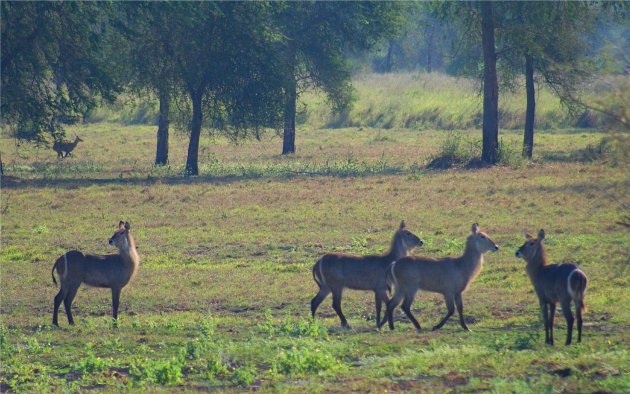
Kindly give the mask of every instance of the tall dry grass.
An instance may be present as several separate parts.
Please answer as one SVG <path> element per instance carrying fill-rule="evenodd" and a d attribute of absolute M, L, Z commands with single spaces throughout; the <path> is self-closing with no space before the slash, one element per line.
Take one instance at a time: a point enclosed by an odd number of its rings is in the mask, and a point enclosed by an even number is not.
<path fill-rule="evenodd" d="M 464 129 L 481 127 L 483 98 L 481 97 L 479 84 L 474 80 L 449 76 L 441 73 L 391 73 L 389 74 L 366 74 L 355 77 L 353 84 L 356 90 L 356 100 L 350 111 L 344 114 L 332 114 L 326 106 L 321 94 L 310 92 L 304 94 L 302 98 L 305 108 L 305 113 L 302 118 L 305 125 L 316 127 L 339 127 L 356 126 L 391 128 L 430 129 Z M 540 129 L 571 127 L 576 122 L 563 109 L 559 100 L 546 89 L 538 89 L 537 98 L 536 127 Z M 518 129 L 523 127 L 526 102 L 524 89 L 518 88 L 513 92 L 502 90 L 499 97 L 500 127 L 504 129 Z"/>

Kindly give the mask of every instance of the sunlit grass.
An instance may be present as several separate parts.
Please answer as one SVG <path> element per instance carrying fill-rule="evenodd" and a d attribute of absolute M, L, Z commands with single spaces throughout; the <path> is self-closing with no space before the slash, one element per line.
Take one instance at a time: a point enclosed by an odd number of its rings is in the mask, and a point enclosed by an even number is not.
<path fill-rule="evenodd" d="M 331 114 L 320 94 L 306 93 L 303 98 L 306 111 L 303 116 L 305 124 L 312 127 L 324 127 L 328 125 L 345 126 L 395 128 L 408 128 L 417 130 L 438 129 L 465 129 L 481 126 L 483 98 L 477 82 L 469 79 L 452 77 L 441 73 L 394 73 L 390 74 L 368 74 L 356 76 L 353 81 L 357 99 L 349 113 L 338 117 Z M 546 89 L 539 89 L 536 95 L 536 126 L 540 129 L 571 127 L 576 123 L 563 109 L 558 98 L 554 96 Z M 499 124 L 502 129 L 519 129 L 523 128 L 526 100 L 524 90 L 518 87 L 515 91 L 501 90 L 499 96 Z"/>
<path fill-rule="evenodd" d="M 499 392 L 629 392 L 627 334 L 630 323 L 628 249 L 630 233 L 615 224 L 621 212 L 611 193 L 627 203 L 629 185 L 627 169 L 580 158 L 572 154 L 600 141 L 601 133 L 570 130 L 537 133 L 534 161 L 479 170 L 428 171 L 425 166 L 452 134 L 476 143 L 480 131 L 423 131 L 346 128 L 298 130 L 298 153 L 289 157 L 280 156 L 281 139 L 269 135 L 260 142 L 247 141 L 235 146 L 222 139 L 203 137 L 200 178 L 182 176 L 187 140 L 176 136 L 171 139 L 171 166 L 166 168 L 153 168 L 155 127 L 100 124 L 73 128 L 84 140 L 70 159 L 58 160 L 53 150 L 16 148 L 9 138 L 0 140 L 5 172 L 1 197 L 2 219 L 0 345 L 2 364 L 1 391 L 48 392 L 97 390 L 171 392 L 177 390 L 349 391 L 422 390 L 432 392 L 489 390 Z M 447 312 L 441 296 L 419 292 L 413 310 L 424 329 L 420 334 L 398 310 L 396 331 L 376 331 L 372 293 L 345 291 L 342 306 L 354 330 L 342 330 L 327 298 L 312 323 L 309 304 L 317 289 L 309 268 L 324 253 L 333 251 L 362 254 L 383 252 L 401 218 L 426 244 L 414 253 L 436 256 L 460 255 L 472 222 L 478 222 L 502 248 L 486 258 L 482 273 L 464 296 L 465 314 L 473 333 L 465 333 L 453 319 L 439 332 L 427 331 Z M 551 260 L 578 262 L 590 279 L 582 345 L 545 347 L 536 296 L 522 265 L 513 255 L 523 241 L 522 230 L 546 229 Z M 82 287 L 74 304 L 77 327 L 68 327 L 62 308 L 59 329 L 51 327 L 52 299 L 57 291 L 49 275 L 54 259 L 71 248 L 93 253 L 113 253 L 107 242 L 120 219 L 130 221 L 142 261 L 138 275 L 122 294 L 119 324 L 112 324 L 110 291 Z M 501 139 L 518 151 L 522 134 L 501 130 Z M 560 316 L 556 324 L 556 340 L 563 342 L 566 324 Z"/>

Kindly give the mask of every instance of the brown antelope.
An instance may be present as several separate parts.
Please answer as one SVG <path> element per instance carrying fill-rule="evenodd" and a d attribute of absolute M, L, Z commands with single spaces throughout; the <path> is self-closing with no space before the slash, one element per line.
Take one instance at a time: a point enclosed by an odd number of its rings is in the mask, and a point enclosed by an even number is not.
<path fill-rule="evenodd" d="M 432 292 L 441 293 L 444 297 L 448 310 L 447 314 L 432 330 L 439 330 L 454 313 L 454 304 L 456 304 L 460 319 L 460 324 L 465 330 L 470 331 L 464 320 L 463 311 L 462 294 L 480 273 L 483 263 L 483 254 L 489 251 L 498 251 L 499 247 L 484 233 L 479 230 L 479 225 L 475 223 L 472 227 L 472 233 L 467 239 L 464 254 L 460 257 L 435 258 L 427 257 L 405 257 L 394 262 L 388 272 L 388 279 L 395 285 L 395 294 L 387 304 L 385 316 L 379 324 L 379 328 L 388 320 L 390 329 L 394 330 L 393 313 L 396 306 L 403 300 L 402 309 L 419 331 L 421 326 L 412 314 L 410 309 L 416 294 L 419 289 Z"/>
<path fill-rule="evenodd" d="M 84 141 L 80 137 L 75 135 L 75 139 L 74 142 L 59 140 L 55 141 L 53 145 L 53 150 L 57 152 L 57 157 L 60 158 L 66 157 L 71 154 L 71 152 L 75 149 L 79 142 Z M 66 152 L 64 157 L 63 152 Z"/>
<path fill-rule="evenodd" d="M 119 254 L 97 255 L 83 254 L 82 252 L 74 250 L 68 252 L 58 258 L 53 266 L 51 274 L 53 282 L 57 284 L 54 274 L 56 268 L 61 284 L 59 292 L 54 299 L 53 324 L 58 326 L 58 309 L 63 300 L 69 324 L 74 325 L 71 307 L 77 292 L 82 283 L 91 286 L 105 288 L 111 288 L 112 294 L 113 318 L 117 320 L 120 294 L 123 287 L 128 284 L 137 271 L 140 263 L 134 240 L 130 233 L 130 223 L 120 221 L 118 229 L 109 240 L 109 244 L 116 246 L 119 250 Z"/>
<path fill-rule="evenodd" d="M 538 297 L 545 327 L 545 343 L 553 346 L 553 327 L 557 302 L 561 303 L 563 313 L 567 322 L 567 336 L 565 345 L 571 345 L 574 319 L 571 310 L 571 302 L 575 304 L 577 318 L 578 342 L 581 342 L 582 326 L 582 314 L 586 309 L 584 301 L 585 293 L 588 281 L 586 276 L 577 265 L 569 263 L 561 264 L 548 264 L 548 260 L 543 242 L 545 238 L 545 232 L 542 228 L 538 233 L 538 239 L 526 233 L 527 240 L 516 252 L 516 258 L 522 258 L 527 262 L 526 269 Z"/>
<path fill-rule="evenodd" d="M 311 302 L 311 310 L 313 319 L 318 307 L 331 291 L 333 296 L 333 308 L 339 317 L 343 327 L 350 328 L 341 308 L 342 293 L 344 288 L 360 290 L 372 290 L 375 294 L 377 325 L 380 318 L 382 303 L 388 301 L 387 293 L 390 288 L 386 280 L 387 267 L 395 260 L 408 255 L 416 247 L 422 246 L 423 242 L 414 234 L 406 228 L 404 221 L 401 221 L 399 228 L 394 234 L 389 251 L 382 255 L 375 255 L 357 256 L 341 254 L 326 254 L 317 261 L 313 267 L 313 277 L 320 289 Z"/>

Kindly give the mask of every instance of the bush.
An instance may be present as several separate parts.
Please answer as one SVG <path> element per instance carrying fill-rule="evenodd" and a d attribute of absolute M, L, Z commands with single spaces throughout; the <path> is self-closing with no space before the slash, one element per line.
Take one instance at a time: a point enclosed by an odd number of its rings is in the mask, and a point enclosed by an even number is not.
<path fill-rule="evenodd" d="M 427 167 L 430 169 L 446 169 L 456 167 L 462 167 L 467 165 L 474 159 L 480 157 L 480 144 L 476 141 L 467 140 L 462 137 L 462 135 L 455 132 L 449 132 L 446 138 L 442 143 L 436 155 L 432 157 Z"/>
<path fill-rule="evenodd" d="M 499 142 L 497 164 L 514 168 L 520 168 L 523 164 L 522 152 L 515 148 L 511 145 L 505 142 L 504 142 L 502 138 Z"/>

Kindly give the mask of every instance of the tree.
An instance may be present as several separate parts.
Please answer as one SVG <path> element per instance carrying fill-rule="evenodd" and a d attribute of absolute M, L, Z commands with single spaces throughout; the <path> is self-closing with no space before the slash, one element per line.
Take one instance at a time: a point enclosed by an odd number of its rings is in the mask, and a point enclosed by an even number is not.
<path fill-rule="evenodd" d="M 2 34 L 1 83 L 1 104 L 2 122 L 12 126 L 18 139 L 46 144 L 47 137 L 60 138 L 63 134 L 63 124 L 77 123 L 92 108 L 96 106 L 99 98 L 112 99 L 118 90 L 108 59 L 103 50 L 108 35 L 107 14 L 109 7 L 94 3 L 70 2 L 17 2 L 3 1 L 1 5 Z"/>
<path fill-rule="evenodd" d="M 587 49 L 583 39 L 593 26 L 593 7 L 587 3 L 560 2 L 552 3 L 515 2 L 502 4 L 501 14 L 500 57 L 499 61 L 503 63 L 502 75 L 507 84 L 512 84 L 516 76 L 524 70 L 527 101 L 524 131 L 523 157 L 531 159 L 533 155 L 535 114 L 535 72 L 541 76 L 540 81 L 550 87 L 566 105 L 571 105 L 568 97 L 573 96 L 580 81 L 588 75 L 583 59 Z"/>
<path fill-rule="evenodd" d="M 494 6 L 492 2 L 488 1 L 482 1 L 480 5 L 481 20 L 484 80 L 483 118 L 482 135 L 482 161 L 488 164 L 496 164 L 498 156 L 498 86 L 496 66 L 496 52 L 494 36 L 495 23 L 494 22 Z"/>
<path fill-rule="evenodd" d="M 274 37 L 268 29 L 268 5 L 264 3 L 246 2 L 202 2 L 198 3 L 174 3 L 170 17 L 171 24 L 172 58 L 176 63 L 175 72 L 179 90 L 184 93 L 191 108 L 190 137 L 185 171 L 187 175 L 199 175 L 198 154 L 201 131 L 205 119 L 204 110 L 209 114 L 208 124 L 210 128 L 219 128 L 235 137 L 247 135 L 247 130 L 253 130 L 256 136 L 262 127 L 278 127 L 281 101 L 278 56 L 273 47 Z"/>
<path fill-rule="evenodd" d="M 123 42 L 126 46 L 121 59 L 128 65 L 128 85 L 134 92 L 145 91 L 151 95 L 156 95 L 159 100 L 159 115 L 156 142 L 156 148 L 155 165 L 168 165 L 168 147 L 171 100 L 175 94 L 176 76 L 175 70 L 176 60 L 172 55 L 172 30 L 170 22 L 174 4 L 166 2 L 152 2 L 150 3 L 122 3 L 118 4 L 123 11 L 126 36 Z"/>
<path fill-rule="evenodd" d="M 371 48 L 381 37 L 391 36 L 396 28 L 400 14 L 400 6 L 395 3 L 361 2 L 274 2 L 274 20 L 283 43 L 281 59 L 285 76 L 282 84 L 284 101 L 284 115 L 283 154 L 295 153 L 295 121 L 297 101 L 300 90 L 308 88 L 318 88 L 326 93 L 334 111 L 338 112 L 344 110 L 349 104 L 352 96 L 349 67 L 343 53 L 350 50 Z"/>
<path fill-rule="evenodd" d="M 432 2 L 431 12 L 444 19 L 448 19 L 458 26 L 461 35 L 459 40 L 466 43 L 465 47 L 472 48 L 466 56 L 462 56 L 461 64 L 457 66 L 461 72 L 479 77 L 478 70 L 482 67 L 483 93 L 482 141 L 482 161 L 489 165 L 496 164 L 498 157 L 498 96 L 499 90 L 497 74 L 497 55 L 495 43 L 495 32 L 498 2 L 486 1 L 479 2 Z M 481 43 L 481 60 L 479 58 L 477 50 L 479 39 Z M 479 68 L 479 60 L 483 62 Z"/>

